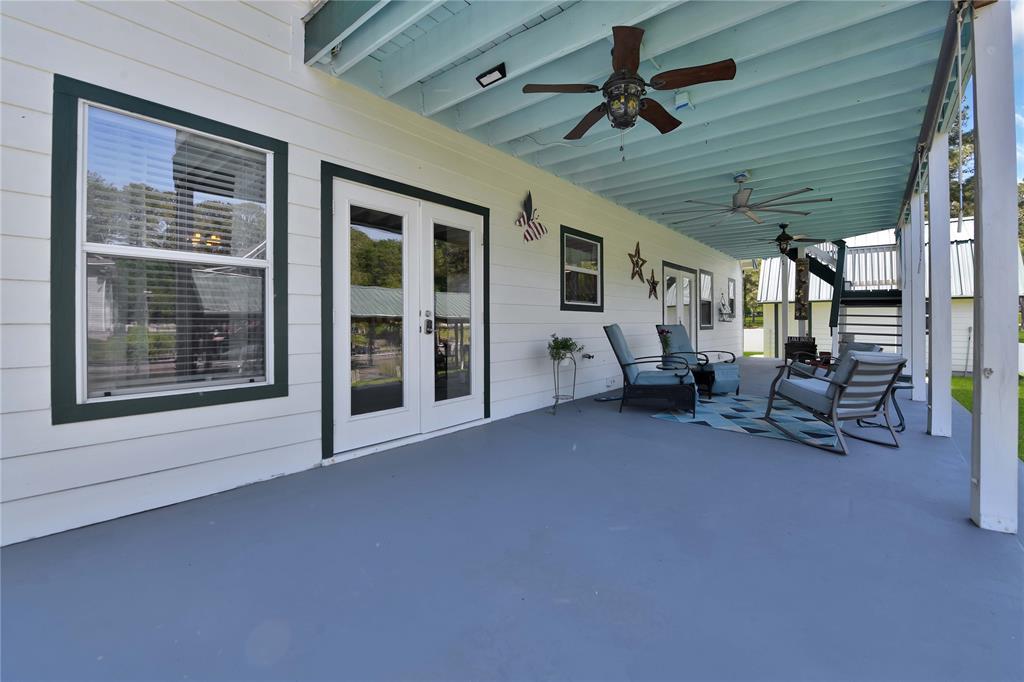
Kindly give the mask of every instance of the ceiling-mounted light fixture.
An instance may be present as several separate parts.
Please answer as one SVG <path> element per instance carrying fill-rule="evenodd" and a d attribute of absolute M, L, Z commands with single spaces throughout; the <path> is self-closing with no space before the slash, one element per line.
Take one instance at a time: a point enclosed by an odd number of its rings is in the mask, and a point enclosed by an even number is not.
<path fill-rule="evenodd" d="M 478 83 L 483 89 L 497 82 L 506 78 L 507 74 L 505 62 L 504 62 L 482 73 L 476 77 Z"/>

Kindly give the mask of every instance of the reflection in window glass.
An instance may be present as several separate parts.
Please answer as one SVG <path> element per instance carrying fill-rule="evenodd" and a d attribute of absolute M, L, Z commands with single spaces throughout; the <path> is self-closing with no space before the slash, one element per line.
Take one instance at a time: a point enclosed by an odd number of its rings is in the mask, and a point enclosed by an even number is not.
<path fill-rule="evenodd" d="M 350 214 L 351 354 L 351 414 L 356 415 L 397 408 L 404 405 L 403 368 L 404 295 L 403 290 L 403 221 L 401 217 L 384 212 L 352 206 Z"/>
<path fill-rule="evenodd" d="M 87 316 L 87 390 L 89 398 L 166 389 L 205 381 L 220 384 L 248 383 L 265 380 L 265 322 L 264 311 L 265 269 L 190 264 L 141 259 L 90 255 L 87 264 L 86 300 Z"/>
<path fill-rule="evenodd" d="M 713 327 L 712 274 L 702 271 L 699 273 L 699 289 L 700 299 L 699 304 L 700 328 L 705 329 Z"/>
<path fill-rule="evenodd" d="M 470 232 L 437 224 L 434 227 L 434 248 L 433 252 L 434 270 L 435 372 L 435 400 L 439 401 L 464 396 L 471 394 L 471 255 Z"/>
<path fill-rule="evenodd" d="M 84 169 L 80 169 L 85 194 L 84 241 L 84 342 L 86 349 L 85 398 L 93 398 L 186 388 L 208 384 L 254 383 L 267 381 L 267 272 L 269 268 L 267 179 L 272 155 L 246 146 L 89 104 L 83 111 Z M 125 247 L 155 250 L 144 258 Z M 240 267 L 232 257 L 245 259 L 252 266 Z M 200 253 L 205 263 L 190 262 Z"/>
<path fill-rule="evenodd" d="M 261 259 L 265 257 L 267 216 L 267 156 L 264 152 L 102 108 L 87 107 L 86 240 L 91 243 L 143 247 Z"/>
<path fill-rule="evenodd" d="M 574 304 L 595 305 L 601 304 L 600 295 L 600 243 L 567 233 L 563 234 L 564 246 L 564 303 Z"/>

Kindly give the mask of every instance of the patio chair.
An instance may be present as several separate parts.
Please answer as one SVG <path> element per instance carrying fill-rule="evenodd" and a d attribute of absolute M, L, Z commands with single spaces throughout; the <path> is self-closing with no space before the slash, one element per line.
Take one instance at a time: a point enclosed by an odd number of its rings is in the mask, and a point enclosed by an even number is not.
<path fill-rule="evenodd" d="M 680 358 L 671 369 L 661 370 L 641 370 L 639 366 L 647 364 L 661 365 L 662 356 L 650 356 L 634 357 L 618 324 L 614 324 L 603 327 L 623 374 L 623 388 L 619 412 L 630 398 L 663 398 L 671 400 L 674 405 L 680 409 L 690 411 L 696 417 L 696 389 L 693 376 L 685 359 Z"/>
<path fill-rule="evenodd" d="M 799 369 L 795 361 L 780 366 L 778 374 L 772 383 L 767 407 L 764 419 L 793 440 L 837 454 L 848 455 L 848 449 L 843 435 L 884 446 L 898 448 L 899 442 L 889 418 L 888 404 L 893 386 L 907 361 L 898 354 L 877 352 L 849 351 L 840 361 L 830 376 L 815 375 Z M 821 445 L 804 440 L 771 417 L 773 403 L 779 397 L 808 411 L 815 417 L 835 430 L 838 447 Z M 868 419 L 882 417 L 892 439 L 892 444 L 845 431 L 842 427 L 842 421 Z"/>
<path fill-rule="evenodd" d="M 882 352 L 884 348 L 880 345 L 866 342 L 840 341 L 838 348 L 838 356 L 833 364 L 826 368 L 810 364 L 806 361 L 802 361 L 803 357 L 807 360 L 815 360 L 817 357 L 809 353 L 799 352 L 794 355 L 795 366 L 801 370 L 807 373 L 824 376 L 828 376 L 846 354 L 850 351 L 875 352 Z"/>
<path fill-rule="evenodd" d="M 669 356 L 685 360 L 699 383 L 704 383 L 707 387 L 708 395 L 717 394 L 739 393 L 740 379 L 740 368 L 736 361 L 736 355 L 729 351 L 715 350 L 699 351 L 695 350 L 684 325 L 676 324 L 673 325 L 656 325 L 659 334 L 666 331 L 669 335 Z M 729 360 L 711 362 L 708 353 L 729 355 Z"/>

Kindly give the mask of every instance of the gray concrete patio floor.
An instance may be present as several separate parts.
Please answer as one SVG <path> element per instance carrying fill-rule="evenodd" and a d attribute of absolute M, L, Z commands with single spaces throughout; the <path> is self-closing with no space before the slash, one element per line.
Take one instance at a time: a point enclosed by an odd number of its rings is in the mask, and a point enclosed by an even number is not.
<path fill-rule="evenodd" d="M 540 410 L 373 456 L 6 548 L 2 554 L 2 679 L 821 679 L 1022 679 L 1024 673 L 1024 549 L 1018 537 L 980 531 L 967 520 L 969 416 L 957 405 L 954 440 L 925 436 L 923 404 L 905 403 L 910 425 L 899 451 L 853 442 L 847 459 L 790 443 L 649 418 L 656 408 L 626 408 L 585 399 L 553 416 Z M 744 393 L 766 394 L 771 361 L 744 362 Z"/>

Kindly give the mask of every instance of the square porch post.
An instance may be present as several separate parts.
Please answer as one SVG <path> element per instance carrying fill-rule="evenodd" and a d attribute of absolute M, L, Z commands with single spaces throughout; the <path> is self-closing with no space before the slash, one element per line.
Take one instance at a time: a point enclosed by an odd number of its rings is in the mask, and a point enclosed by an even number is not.
<path fill-rule="evenodd" d="M 902 332 L 907 336 L 906 351 L 913 385 L 911 399 L 915 401 L 922 401 L 927 399 L 927 388 L 925 380 L 926 363 L 925 358 L 925 269 L 923 247 L 923 224 L 924 202 L 923 194 L 919 192 L 913 195 L 910 202 L 911 214 L 909 231 L 904 233 L 908 254 L 908 269 L 905 273 L 904 285 L 909 291 L 909 330 L 906 326 Z"/>
<path fill-rule="evenodd" d="M 1010 1 L 1002 0 L 974 9 L 973 32 L 976 178 L 974 356 L 974 387 L 971 462 L 971 519 L 981 528 L 1012 533 L 1017 532 L 1018 461 L 1016 453 L 1018 384 L 1016 319 L 1018 239 L 1017 230 L 1014 115 Z"/>
<path fill-rule="evenodd" d="M 785 345 L 789 332 L 788 320 L 789 316 L 789 296 L 790 274 L 790 261 L 787 255 L 780 256 L 781 280 L 780 313 L 777 334 L 778 332 L 779 341 L 777 345 L 776 354 L 779 358 L 785 358 Z"/>
<path fill-rule="evenodd" d="M 928 242 L 929 265 L 928 270 L 930 309 L 928 320 L 928 432 L 934 436 L 951 436 L 952 312 L 951 308 L 950 219 L 948 136 L 939 132 L 933 139 L 928 156 L 929 237 Z"/>

